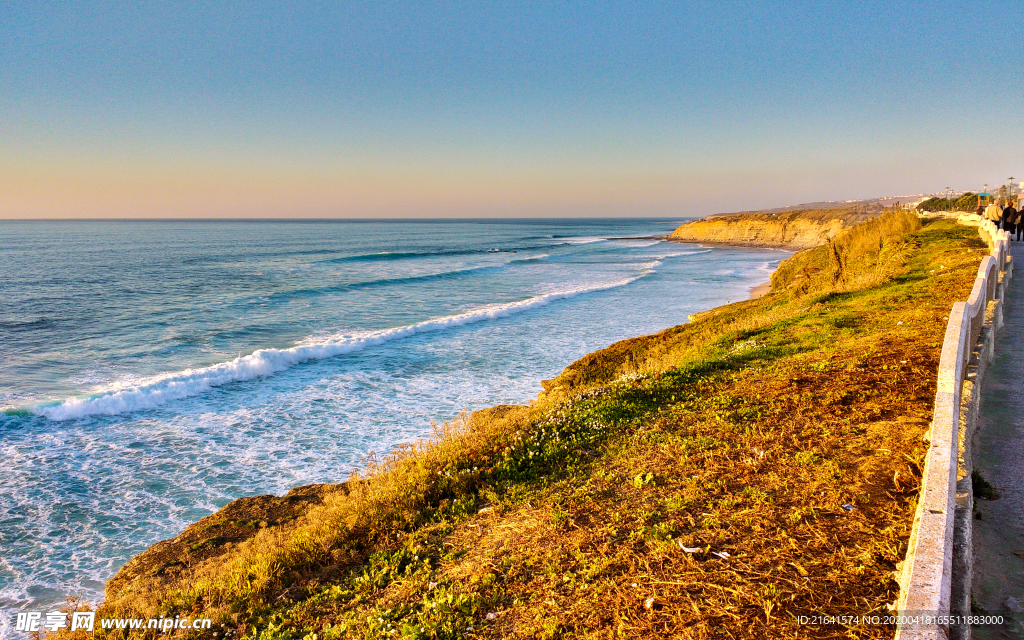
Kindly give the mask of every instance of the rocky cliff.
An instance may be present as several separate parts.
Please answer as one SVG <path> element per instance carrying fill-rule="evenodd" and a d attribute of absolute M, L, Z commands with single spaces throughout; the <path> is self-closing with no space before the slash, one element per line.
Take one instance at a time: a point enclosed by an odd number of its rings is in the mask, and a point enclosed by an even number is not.
<path fill-rule="evenodd" d="M 784 212 L 749 212 L 727 215 L 718 215 L 687 223 L 676 229 L 667 239 L 676 241 L 781 248 L 799 250 L 823 244 L 835 236 L 843 229 L 876 216 L 879 209 L 859 207 L 796 210 Z"/>

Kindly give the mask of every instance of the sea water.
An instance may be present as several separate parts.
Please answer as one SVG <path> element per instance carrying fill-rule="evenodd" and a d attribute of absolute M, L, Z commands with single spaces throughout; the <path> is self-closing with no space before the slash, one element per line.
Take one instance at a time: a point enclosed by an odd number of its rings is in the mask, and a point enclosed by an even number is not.
<path fill-rule="evenodd" d="M 0 222 L 0 636 L 17 610 L 50 610 L 70 595 L 100 601 L 104 583 L 132 556 L 241 496 L 283 493 L 300 484 L 343 481 L 372 454 L 384 454 L 399 444 L 431 436 L 431 423 L 500 403 L 528 403 L 541 389 L 540 384 L 578 358 L 615 341 L 684 323 L 688 314 L 747 297 L 750 287 L 765 281 L 785 252 L 681 244 L 642 238 L 667 234 L 680 220 L 299 221 L 120 221 Z"/>

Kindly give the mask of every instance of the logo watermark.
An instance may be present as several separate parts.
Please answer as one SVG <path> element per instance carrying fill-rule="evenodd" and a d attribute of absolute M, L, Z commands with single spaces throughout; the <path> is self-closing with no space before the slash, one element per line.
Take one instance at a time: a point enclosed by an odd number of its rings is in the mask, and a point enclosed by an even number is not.
<path fill-rule="evenodd" d="M 62 629 L 91 632 L 97 628 L 96 612 L 92 611 L 80 611 L 70 612 L 56 611 L 44 613 L 37 612 L 19 612 L 16 617 L 15 630 L 27 633 L 45 631 L 56 632 Z M 161 616 L 160 618 L 141 619 L 127 618 L 100 618 L 97 625 L 101 629 L 138 629 L 155 630 L 162 633 L 180 629 L 210 629 L 213 621 L 207 618 L 195 618 L 181 617 L 169 618 Z"/>

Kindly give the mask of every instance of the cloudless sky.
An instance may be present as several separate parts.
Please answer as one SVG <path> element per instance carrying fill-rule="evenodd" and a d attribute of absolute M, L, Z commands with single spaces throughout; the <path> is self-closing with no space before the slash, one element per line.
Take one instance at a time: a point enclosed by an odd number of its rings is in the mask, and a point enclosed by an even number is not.
<path fill-rule="evenodd" d="M 0 218 L 71 217 L 321 217 L 693 215 L 816 201 L 977 188 L 1024 176 L 1024 7 L 1018 2 L 403 2 L 293 2 L 117 3 L 90 1 L 0 3 Z"/>

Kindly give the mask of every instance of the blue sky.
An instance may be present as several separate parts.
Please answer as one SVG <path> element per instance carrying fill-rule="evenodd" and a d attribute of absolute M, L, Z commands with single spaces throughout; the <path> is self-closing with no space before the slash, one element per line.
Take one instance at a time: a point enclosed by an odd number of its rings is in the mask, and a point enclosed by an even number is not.
<path fill-rule="evenodd" d="M 1020 3 L 875 2 L 567 3 L 191 3 L 13 3 L 0 6 L 0 217 L 275 217 L 619 215 L 693 215 L 807 202 L 978 187 L 1024 173 L 1024 28 Z"/>

